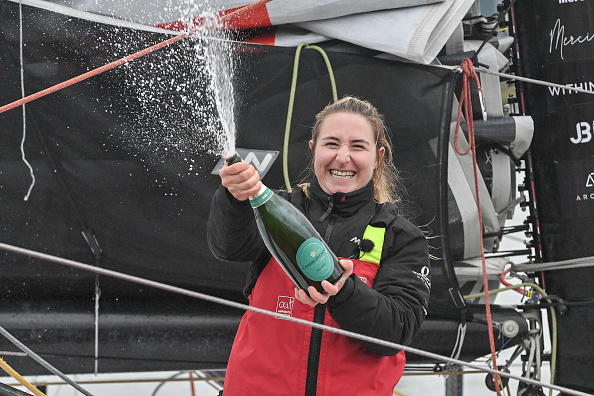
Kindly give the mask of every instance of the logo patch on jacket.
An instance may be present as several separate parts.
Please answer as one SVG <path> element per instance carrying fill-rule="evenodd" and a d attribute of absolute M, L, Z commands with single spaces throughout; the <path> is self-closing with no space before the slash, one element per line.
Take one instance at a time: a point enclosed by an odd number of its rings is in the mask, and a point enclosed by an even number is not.
<path fill-rule="evenodd" d="M 432 288 L 431 287 L 431 281 L 429 277 L 430 270 L 429 267 L 425 266 L 421 269 L 421 273 L 414 271 L 413 272 L 417 277 L 418 278 L 423 281 L 428 289 Z"/>
<path fill-rule="evenodd" d="M 295 298 L 294 297 L 282 296 L 278 296 L 276 311 L 277 315 L 292 317 L 292 312 Z"/>

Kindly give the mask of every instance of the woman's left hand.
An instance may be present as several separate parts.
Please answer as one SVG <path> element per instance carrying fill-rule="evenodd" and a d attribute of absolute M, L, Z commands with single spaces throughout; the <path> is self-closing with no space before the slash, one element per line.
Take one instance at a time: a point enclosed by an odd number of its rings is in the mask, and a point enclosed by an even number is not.
<path fill-rule="evenodd" d="M 340 264 L 343 268 L 344 272 L 340 279 L 334 285 L 325 280 L 321 282 L 321 284 L 326 293 L 323 294 L 317 291 L 313 286 L 309 286 L 308 289 L 309 297 L 303 289 L 295 288 L 295 298 L 306 305 L 315 306 L 319 303 L 324 304 L 328 301 L 329 297 L 335 295 L 340 291 L 347 279 L 353 273 L 353 262 L 350 260 L 339 260 Z"/>

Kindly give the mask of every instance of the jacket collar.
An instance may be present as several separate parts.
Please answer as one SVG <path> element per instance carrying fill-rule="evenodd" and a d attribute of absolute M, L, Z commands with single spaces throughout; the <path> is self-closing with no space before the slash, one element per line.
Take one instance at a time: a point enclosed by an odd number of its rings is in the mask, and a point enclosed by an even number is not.
<path fill-rule="evenodd" d="M 328 194 L 322 189 L 316 176 L 314 175 L 311 181 L 310 188 L 310 193 L 311 199 L 323 207 L 329 215 L 331 213 L 343 216 L 349 216 L 353 214 L 370 202 L 374 203 L 374 185 L 372 180 L 363 188 L 347 193 L 340 193 Z"/>

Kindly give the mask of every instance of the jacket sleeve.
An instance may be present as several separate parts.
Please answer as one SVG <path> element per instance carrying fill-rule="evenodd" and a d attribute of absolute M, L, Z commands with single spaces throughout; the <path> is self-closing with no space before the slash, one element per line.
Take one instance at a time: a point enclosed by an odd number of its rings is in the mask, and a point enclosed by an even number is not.
<path fill-rule="evenodd" d="M 211 201 L 210 212 L 207 224 L 207 240 L 211 251 L 216 258 L 227 261 L 244 262 L 255 260 L 262 252 L 265 246 L 259 234 L 252 209 L 248 201 L 238 201 L 229 193 L 225 187 L 221 186 L 215 193 Z"/>
<path fill-rule="evenodd" d="M 424 234 L 415 226 L 399 216 L 387 232 L 393 232 L 393 240 L 390 246 L 384 245 L 384 253 L 372 289 L 364 283 L 355 275 L 351 276 L 337 295 L 330 298 L 327 304 L 329 312 L 337 323 L 345 330 L 403 345 L 409 345 L 419 331 L 427 313 L 431 281 L 428 245 Z M 374 352 L 386 356 L 395 355 L 400 350 L 368 342 L 355 340 Z"/>

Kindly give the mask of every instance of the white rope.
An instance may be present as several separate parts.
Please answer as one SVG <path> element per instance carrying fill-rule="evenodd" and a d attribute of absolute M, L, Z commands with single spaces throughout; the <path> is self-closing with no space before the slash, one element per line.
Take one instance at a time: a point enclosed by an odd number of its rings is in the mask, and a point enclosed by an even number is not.
<path fill-rule="evenodd" d="M 512 265 L 510 269 L 514 272 L 526 272 L 547 271 L 567 269 L 590 267 L 594 266 L 594 257 L 590 256 L 591 257 L 585 257 L 560 261 L 541 263 L 529 263 Z"/>
<path fill-rule="evenodd" d="M 464 343 L 466 332 L 467 327 L 466 323 L 460 323 L 458 327 L 456 342 L 451 355 L 449 359 L 458 359 L 460 355 Z"/>
<path fill-rule="evenodd" d="M 493 71 L 487 68 L 480 66 L 473 66 L 474 70 L 478 73 L 484 73 L 493 75 L 505 78 L 510 80 L 514 80 L 540 85 L 551 87 L 559 88 L 568 91 L 572 92 L 590 94 L 594 94 L 594 91 L 588 90 L 581 88 L 568 86 L 550 82 L 510 74 L 502 73 L 497 71 Z M 445 69 L 458 72 L 463 73 L 463 69 L 459 66 L 432 64 L 431 66 Z"/>
<path fill-rule="evenodd" d="M 26 353 L 22 352 L 4 351 L 0 351 L 0 356 L 11 356 L 26 357 L 27 355 Z"/>
<path fill-rule="evenodd" d="M 552 87 L 556 87 L 572 92 L 576 92 L 590 94 L 594 94 L 594 91 L 584 89 L 575 87 L 571 87 L 564 85 L 554 83 L 520 76 L 502 73 L 479 66 L 474 67 L 475 71 L 493 75 L 519 81 Z"/>
<path fill-rule="evenodd" d="M 440 355 L 395 343 L 386 341 L 352 332 L 311 322 L 301 319 L 280 315 L 275 312 L 254 307 L 206 294 L 193 291 L 130 275 L 46 254 L 3 243 L 0 243 L 0 249 L 7 251 L 32 257 L 107 276 L 163 290 L 168 291 L 243 310 L 247 310 L 315 328 L 388 347 L 402 350 L 432 359 L 465 366 L 492 374 L 515 379 L 522 382 L 563 392 L 569 395 L 582 396 L 594 396 L 594 395 L 552 384 L 544 383 L 517 375 L 483 367 L 473 363 L 450 358 Z"/>
<path fill-rule="evenodd" d="M 95 355 L 94 370 L 96 376 L 98 373 L 99 351 L 99 322 L 100 304 L 99 302 L 101 294 L 100 283 L 98 274 L 96 274 L 95 283 Z"/>
<path fill-rule="evenodd" d="M 22 160 L 28 168 L 31 176 L 32 180 L 26 195 L 25 194 L 24 200 L 27 201 L 28 200 L 36 180 L 33 169 L 29 162 L 27 161 L 25 153 L 24 146 L 26 139 L 26 107 L 24 103 L 22 106 L 22 117 L 23 129 L 21 143 L 20 147 Z M 23 99 L 25 97 L 24 74 L 23 45 L 23 22 L 22 5 L 21 0 L 19 2 L 19 42 L 20 64 L 20 76 L 21 94 Z"/>
<path fill-rule="evenodd" d="M 530 368 L 534 367 L 534 362 L 536 351 L 536 342 L 535 337 L 531 336 L 528 338 L 529 344 L 529 355 L 527 361 L 527 372 L 530 372 Z M 538 379 L 538 377 L 535 378 Z"/>

